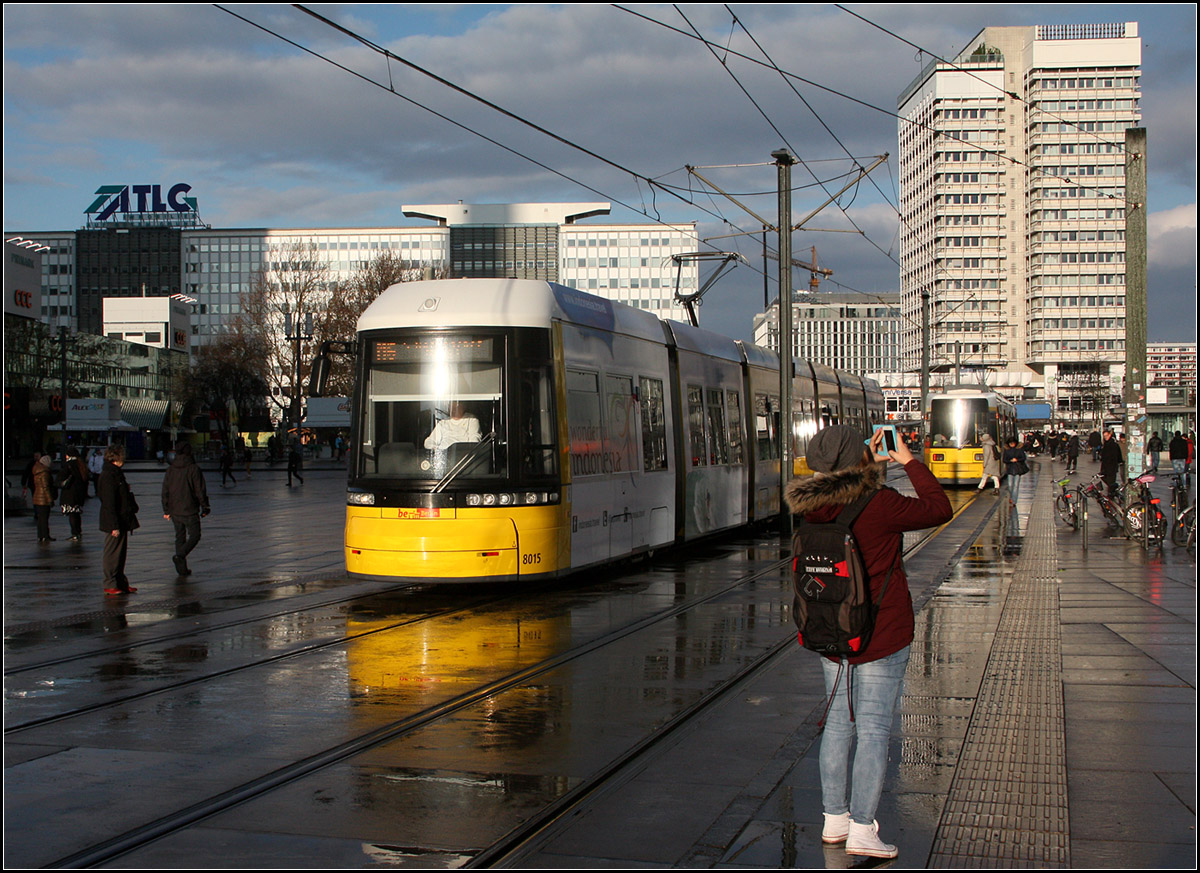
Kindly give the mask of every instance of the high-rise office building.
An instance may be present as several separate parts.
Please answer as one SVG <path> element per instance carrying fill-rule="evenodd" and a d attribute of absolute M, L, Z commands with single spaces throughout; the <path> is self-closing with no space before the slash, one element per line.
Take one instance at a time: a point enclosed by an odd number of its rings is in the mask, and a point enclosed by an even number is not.
<path fill-rule="evenodd" d="M 1085 369 L 1119 386 L 1125 358 L 1125 132 L 1139 122 L 1141 44 L 1136 23 L 984 28 L 952 62 L 931 62 L 899 97 L 902 357 L 905 370 L 920 369 L 922 348 L 921 309 L 928 304 L 931 365 L 949 367 L 958 356 L 965 367 L 1032 371 L 1049 400 L 1059 380 Z"/>
<path fill-rule="evenodd" d="M 898 296 L 895 291 L 874 295 L 844 292 L 797 293 L 793 299 L 793 358 L 817 362 L 853 373 L 874 375 L 893 372 L 899 369 L 899 351 L 900 317 Z M 754 319 L 754 340 L 756 344 L 778 351 L 779 305 L 776 301 Z"/>
<path fill-rule="evenodd" d="M 696 225 L 575 223 L 609 213 L 609 203 L 458 204 L 404 206 L 407 217 L 433 219 L 438 226 L 334 228 L 214 228 L 198 224 L 182 227 L 166 219 L 161 226 L 123 213 L 108 224 L 95 220 L 79 231 L 10 233 L 6 236 L 43 246 L 40 317 L 49 324 L 96 334 L 101 333 L 103 299 L 182 295 L 193 303 L 189 345 L 193 350 L 211 341 L 242 311 L 242 296 L 253 287 L 256 275 L 272 265 L 272 255 L 294 245 L 311 245 L 332 281 L 347 280 L 379 254 L 389 252 L 417 268 L 452 277 L 513 277 L 552 280 L 654 312 L 664 318 L 685 319 L 685 311 L 674 297 L 677 285 L 685 294 L 696 291 L 699 270 L 695 260 L 685 260 L 681 269 L 672 257 L 698 249 Z"/>

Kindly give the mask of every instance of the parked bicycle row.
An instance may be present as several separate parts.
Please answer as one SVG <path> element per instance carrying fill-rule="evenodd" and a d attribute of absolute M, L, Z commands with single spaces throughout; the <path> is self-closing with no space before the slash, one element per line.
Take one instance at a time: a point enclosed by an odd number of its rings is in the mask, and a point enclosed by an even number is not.
<path fill-rule="evenodd" d="M 1195 503 L 1189 497 L 1190 491 L 1186 473 L 1173 476 L 1170 499 L 1171 519 L 1162 511 L 1162 499 L 1153 493 L 1150 486 L 1158 477 L 1153 473 L 1146 473 L 1118 484 L 1097 473 L 1090 481 L 1071 486 L 1071 476 L 1058 480 L 1059 490 L 1054 499 L 1059 520 L 1073 529 L 1079 529 L 1085 521 L 1086 505 L 1090 497 L 1095 502 L 1110 527 L 1149 548 L 1161 547 L 1168 534 L 1175 545 L 1194 549 L 1195 537 Z"/>

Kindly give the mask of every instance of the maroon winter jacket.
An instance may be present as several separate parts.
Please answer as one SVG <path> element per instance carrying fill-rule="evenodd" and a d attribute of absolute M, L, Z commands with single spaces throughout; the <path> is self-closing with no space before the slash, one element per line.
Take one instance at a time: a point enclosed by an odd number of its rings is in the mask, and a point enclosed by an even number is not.
<path fill-rule="evenodd" d="M 890 570 L 894 566 L 876 621 L 874 632 L 866 653 L 848 658 L 851 664 L 865 663 L 889 656 L 913 642 L 915 624 L 911 595 L 900 559 L 903 532 L 928 528 L 947 522 L 954 513 L 943 488 L 924 464 L 914 458 L 904 468 L 918 496 L 908 497 L 883 484 L 884 468 L 882 464 L 844 469 L 826 475 L 792 480 L 787 486 L 785 497 L 793 512 L 813 523 L 831 523 L 845 506 L 868 491 L 877 491 L 852 526 L 870 581 L 873 600 L 877 600 Z"/>

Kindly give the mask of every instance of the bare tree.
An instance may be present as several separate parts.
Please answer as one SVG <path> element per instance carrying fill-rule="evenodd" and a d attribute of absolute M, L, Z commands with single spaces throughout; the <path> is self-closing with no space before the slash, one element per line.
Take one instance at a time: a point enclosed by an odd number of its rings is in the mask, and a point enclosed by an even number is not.
<path fill-rule="evenodd" d="M 243 415 L 265 407 L 270 390 L 265 362 L 266 350 L 262 337 L 255 333 L 240 334 L 231 332 L 220 335 L 212 342 L 199 348 L 182 388 L 185 407 L 194 411 L 200 408 L 206 408 L 223 414 L 231 398 Z M 229 431 L 229 421 L 219 415 L 223 430 Z"/>
<path fill-rule="evenodd" d="M 314 341 L 318 344 L 324 340 L 347 341 L 354 338 L 358 319 L 369 305 L 387 288 L 397 283 L 413 281 L 426 277 L 438 277 L 429 266 L 405 260 L 392 250 L 383 250 L 366 262 L 348 279 L 334 285 L 327 306 L 314 322 Z M 326 388 L 326 393 L 332 395 L 350 395 L 353 388 L 353 374 L 348 366 L 334 367 Z"/>
<path fill-rule="evenodd" d="M 310 240 L 299 240 L 271 247 L 264 254 L 263 265 L 254 278 L 250 290 L 241 296 L 242 311 L 233 324 L 233 332 L 242 335 L 255 335 L 261 341 L 267 367 L 266 377 L 272 390 L 271 402 L 294 424 L 299 420 L 299 387 L 304 384 L 318 341 L 316 325 L 328 307 L 332 295 L 330 266 L 320 255 L 316 243 Z"/>

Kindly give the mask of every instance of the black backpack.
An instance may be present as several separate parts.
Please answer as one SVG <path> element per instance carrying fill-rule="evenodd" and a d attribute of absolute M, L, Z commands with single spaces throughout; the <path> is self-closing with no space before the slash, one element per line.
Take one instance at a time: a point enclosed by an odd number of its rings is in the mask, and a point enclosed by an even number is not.
<path fill-rule="evenodd" d="M 870 581 L 851 526 L 877 492 L 871 491 L 846 506 L 832 522 L 818 524 L 807 522 L 802 516 L 796 520 L 793 541 L 794 620 L 797 624 L 799 643 L 806 648 L 827 656 L 848 657 L 862 654 L 869 644 L 878 610 L 894 567 L 889 572 L 877 603 L 871 600 Z"/>

